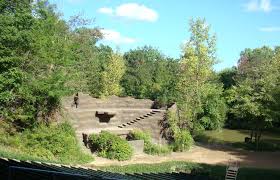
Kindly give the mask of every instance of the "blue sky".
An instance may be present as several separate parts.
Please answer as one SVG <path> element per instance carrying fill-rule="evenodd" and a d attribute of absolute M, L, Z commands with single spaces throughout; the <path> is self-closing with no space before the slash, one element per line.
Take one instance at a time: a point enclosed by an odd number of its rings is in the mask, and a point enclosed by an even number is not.
<path fill-rule="evenodd" d="M 82 14 L 86 18 L 95 19 L 93 26 L 98 26 L 104 30 L 105 38 L 102 43 L 107 44 L 114 48 L 118 47 L 123 52 L 146 45 L 150 45 L 157 48 L 166 55 L 171 57 L 178 58 L 181 53 L 181 45 L 190 35 L 188 31 L 189 27 L 188 22 L 191 17 L 195 18 L 200 17 L 206 19 L 207 23 L 211 25 L 211 31 L 217 35 L 217 52 L 220 62 L 214 68 L 218 70 L 235 65 L 239 57 L 240 52 L 246 48 L 254 48 L 266 45 L 273 47 L 280 44 L 280 0 L 51 0 L 51 3 L 57 4 L 58 10 L 63 14 L 63 18 L 67 20 L 72 15 Z"/>

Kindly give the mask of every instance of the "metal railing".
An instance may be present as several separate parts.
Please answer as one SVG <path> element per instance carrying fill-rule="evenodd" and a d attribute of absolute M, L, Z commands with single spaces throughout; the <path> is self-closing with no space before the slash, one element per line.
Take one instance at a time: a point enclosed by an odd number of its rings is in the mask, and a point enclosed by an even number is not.
<path fill-rule="evenodd" d="M 66 178 L 67 177 L 73 179 L 77 179 L 86 180 L 91 179 L 89 176 L 85 175 L 77 174 L 73 173 L 69 173 L 56 171 L 45 170 L 32 168 L 21 167 L 15 166 L 9 166 L 9 180 L 20 179 L 28 179 L 28 176 L 31 177 L 33 176 L 34 178 L 31 179 L 35 179 L 35 177 L 39 177 L 41 176 L 42 178 L 45 177 L 44 179 L 48 179 L 53 180 L 61 179 L 62 177 Z M 22 172 L 26 172 L 26 174 L 24 175 L 22 175 Z M 21 176 L 19 179 L 19 175 Z M 21 177 L 23 176 L 27 176 L 25 177 Z"/>

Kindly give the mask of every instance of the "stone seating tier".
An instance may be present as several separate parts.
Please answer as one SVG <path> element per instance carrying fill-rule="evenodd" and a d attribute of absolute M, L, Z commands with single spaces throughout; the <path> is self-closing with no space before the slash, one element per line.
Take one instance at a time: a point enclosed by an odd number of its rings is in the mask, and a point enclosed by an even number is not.
<path fill-rule="evenodd" d="M 161 128 L 158 122 L 163 119 L 166 112 L 165 110 L 151 109 L 153 101 L 145 99 L 136 99 L 129 97 L 120 97 L 112 96 L 105 99 L 101 99 L 93 98 L 87 94 L 79 93 L 79 104 L 78 108 L 72 107 L 73 97 L 68 97 L 64 98 L 62 102 L 62 106 L 67 113 L 69 117 L 70 121 L 75 129 L 78 139 L 80 139 L 80 144 L 82 144 L 82 133 L 90 134 L 93 133 L 98 133 L 102 130 L 112 131 L 113 133 L 117 131 L 122 132 L 118 134 L 127 133 L 134 129 L 138 129 L 149 132 L 152 137 L 154 142 L 164 142 L 161 138 L 160 132 Z M 96 113 L 101 114 L 106 112 L 113 115 L 108 122 L 100 122 L 100 118 L 96 117 Z M 124 124 L 122 128 L 119 127 Z"/>

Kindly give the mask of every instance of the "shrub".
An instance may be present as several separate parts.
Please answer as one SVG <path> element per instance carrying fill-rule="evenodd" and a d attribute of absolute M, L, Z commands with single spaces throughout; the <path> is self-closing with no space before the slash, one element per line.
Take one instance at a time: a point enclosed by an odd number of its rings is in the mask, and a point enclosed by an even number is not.
<path fill-rule="evenodd" d="M 146 133 L 142 131 L 136 130 L 132 131 L 131 131 L 128 136 L 128 139 L 131 140 L 144 140 L 144 144 L 147 145 L 151 143 L 151 138 L 150 134 Z"/>
<path fill-rule="evenodd" d="M 48 160 L 52 160 L 69 163 L 76 163 L 74 162 L 80 163 L 87 162 L 93 160 L 93 159 L 90 155 L 84 154 L 78 145 L 74 130 L 73 129 L 70 124 L 66 123 L 62 123 L 62 124 L 46 126 L 47 125 L 40 125 L 36 128 L 32 130 L 28 130 L 24 131 L 21 135 L 21 143 L 20 148 L 23 152 L 32 154 L 36 157 L 39 157 Z"/>
<path fill-rule="evenodd" d="M 97 152 L 98 156 L 99 156 L 111 159 L 123 160 L 127 160 L 131 158 L 133 153 L 133 150 L 126 140 L 122 139 L 116 135 L 110 133 L 105 131 L 103 131 L 99 134 L 92 134 L 89 136 L 89 140 L 90 146 L 92 151 Z"/>
<path fill-rule="evenodd" d="M 42 161 L 52 161 L 60 163 L 83 163 L 88 162 L 93 160 L 93 157 L 89 154 L 84 154 L 78 145 L 74 130 L 69 123 L 62 123 L 57 125 L 51 125 L 47 126 L 44 124 L 40 124 L 32 129 L 27 129 L 22 132 L 16 132 L 10 133 L 5 131 L 4 128 L 5 126 L 0 125 L 0 144 L 1 152 L 5 155 L 10 158 L 29 159 L 36 159 Z"/>
<path fill-rule="evenodd" d="M 193 129 L 192 130 L 192 134 L 194 137 L 202 135 L 205 131 L 205 129 L 203 125 L 199 123 L 194 123 Z"/>
<path fill-rule="evenodd" d="M 182 151 L 189 150 L 193 143 L 193 139 L 189 131 L 185 130 L 180 130 L 180 131 L 174 134 L 174 141 L 172 145 L 173 146 L 173 150 L 176 151 Z"/>
<path fill-rule="evenodd" d="M 151 141 L 151 136 L 147 133 L 137 130 L 130 132 L 128 138 L 131 140 L 144 140 L 144 151 L 145 153 L 155 155 L 166 154 L 170 152 L 170 150 L 168 146 L 163 146 L 155 144 L 154 145 Z"/>
<path fill-rule="evenodd" d="M 151 143 L 150 146 L 144 148 L 145 153 L 153 155 L 162 155 L 170 153 L 171 150 L 170 149 L 168 146 L 165 146 L 154 144 Z"/>

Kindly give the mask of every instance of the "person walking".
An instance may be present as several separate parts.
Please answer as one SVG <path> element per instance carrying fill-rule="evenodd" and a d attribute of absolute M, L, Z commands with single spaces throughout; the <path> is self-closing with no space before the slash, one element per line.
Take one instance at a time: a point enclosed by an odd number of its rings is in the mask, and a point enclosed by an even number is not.
<path fill-rule="evenodd" d="M 76 107 L 77 108 L 78 108 L 79 102 L 79 94 L 77 92 L 76 95 L 74 97 L 74 104 Z"/>

